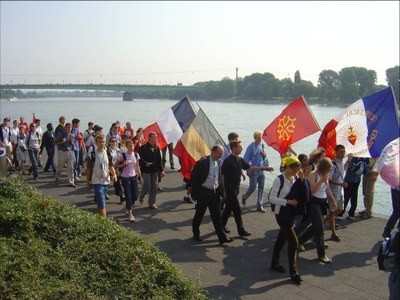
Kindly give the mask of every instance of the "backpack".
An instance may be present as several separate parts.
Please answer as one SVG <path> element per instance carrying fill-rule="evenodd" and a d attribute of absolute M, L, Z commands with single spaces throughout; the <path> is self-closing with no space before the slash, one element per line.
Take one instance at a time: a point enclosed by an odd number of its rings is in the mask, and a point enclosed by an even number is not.
<path fill-rule="evenodd" d="M 86 158 L 88 166 L 91 168 L 93 168 L 95 163 L 96 158 L 95 151 L 96 150 L 94 146 L 95 145 L 93 145 L 89 147 L 87 158 Z M 111 165 L 112 159 L 112 157 L 110 151 L 107 149 L 106 151 L 109 162 Z M 124 155 L 124 160 L 126 160 L 126 158 Z"/>
<path fill-rule="evenodd" d="M 399 258 L 400 231 L 398 228 L 391 236 L 383 241 L 379 247 L 378 252 L 377 261 L 379 270 L 387 272 L 391 272 L 400 269 Z"/>
<path fill-rule="evenodd" d="M 123 157 L 123 161 L 126 161 L 126 154 L 127 153 L 123 152 L 121 153 Z M 117 169 L 122 173 L 123 170 L 125 166 L 123 166 L 119 168 Z M 136 153 L 135 156 L 136 158 Z"/>
<path fill-rule="evenodd" d="M 362 160 L 359 160 L 359 161 L 352 165 L 350 171 L 357 175 L 361 175 L 370 171 L 366 169 L 366 162 Z"/>
<path fill-rule="evenodd" d="M 284 179 L 282 174 L 281 174 L 277 176 L 280 180 L 280 185 L 277 195 L 279 197 L 281 190 L 283 187 L 284 183 Z M 271 211 L 274 212 L 275 210 L 276 204 L 272 204 L 271 202 Z M 267 198 L 270 202 L 270 197 L 272 189 L 272 185 L 271 187 L 268 194 Z"/>

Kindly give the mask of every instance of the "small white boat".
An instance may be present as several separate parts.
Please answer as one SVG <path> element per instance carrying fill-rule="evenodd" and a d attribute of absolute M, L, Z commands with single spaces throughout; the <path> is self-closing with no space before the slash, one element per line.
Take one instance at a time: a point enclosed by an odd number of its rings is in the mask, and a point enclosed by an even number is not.
<path fill-rule="evenodd" d="M 12 101 L 13 102 L 17 101 L 17 98 L 15 96 L 10 98 L 9 97 L 8 101 Z"/>

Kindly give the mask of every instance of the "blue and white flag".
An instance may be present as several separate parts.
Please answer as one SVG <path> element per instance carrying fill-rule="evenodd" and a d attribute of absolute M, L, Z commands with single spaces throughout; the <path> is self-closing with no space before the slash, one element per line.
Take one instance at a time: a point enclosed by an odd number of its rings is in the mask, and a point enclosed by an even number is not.
<path fill-rule="evenodd" d="M 386 145 L 399 136 L 399 129 L 398 110 L 391 86 L 381 91 L 361 99 L 355 102 L 339 114 L 336 118 L 331 120 L 324 128 L 319 140 L 318 146 L 325 148 L 328 157 L 334 158 L 335 154 L 335 146 L 339 144 L 345 145 L 346 153 L 351 153 L 357 157 L 379 157 Z"/>

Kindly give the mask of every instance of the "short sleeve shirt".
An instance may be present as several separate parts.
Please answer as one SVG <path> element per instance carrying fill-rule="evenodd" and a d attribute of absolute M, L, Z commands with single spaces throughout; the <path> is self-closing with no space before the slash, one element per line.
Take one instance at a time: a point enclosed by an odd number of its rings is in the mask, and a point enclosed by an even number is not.
<path fill-rule="evenodd" d="M 222 173 L 224 176 L 224 180 L 225 186 L 230 187 L 238 188 L 240 186 L 240 182 L 242 171 L 243 170 L 241 169 L 246 170 L 250 168 L 250 165 L 240 157 L 239 156 L 235 156 L 231 154 L 231 155 L 226 158 L 223 163 L 222 168 Z"/>

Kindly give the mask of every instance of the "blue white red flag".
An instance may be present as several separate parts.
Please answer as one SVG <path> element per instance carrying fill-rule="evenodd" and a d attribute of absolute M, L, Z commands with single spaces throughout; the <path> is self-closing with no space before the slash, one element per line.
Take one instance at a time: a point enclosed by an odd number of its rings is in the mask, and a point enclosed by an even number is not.
<path fill-rule="evenodd" d="M 327 156 L 331 158 L 335 157 L 335 146 L 339 144 L 345 145 L 346 153 L 351 153 L 356 157 L 379 157 L 382 151 L 387 144 L 399 136 L 399 131 L 398 110 L 391 86 L 381 91 L 361 99 L 355 102 L 339 114 L 336 118 L 331 120 L 324 128 L 319 139 L 318 146 L 325 148 Z"/>
<path fill-rule="evenodd" d="M 400 180 L 399 167 L 400 163 L 399 158 L 399 139 L 397 138 L 389 143 L 383 150 L 377 162 L 378 170 L 383 180 L 388 184 L 394 189 L 400 189 Z"/>
<path fill-rule="evenodd" d="M 190 179 L 191 171 L 198 159 L 211 154 L 211 150 L 213 146 L 218 144 L 223 146 L 225 143 L 215 128 L 205 114 L 201 108 L 200 108 L 195 118 L 190 126 L 185 133 L 184 133 L 174 149 L 173 153 L 178 157 L 181 168 L 181 173 L 185 179 Z"/>
<path fill-rule="evenodd" d="M 156 132 L 158 136 L 158 146 L 162 149 L 170 143 L 174 143 L 180 139 L 182 135 L 189 127 L 196 115 L 196 113 L 190 100 L 186 96 L 176 104 L 161 114 L 158 118 L 156 122 L 146 127 L 143 131 L 144 137 L 147 141 L 149 132 Z"/>

